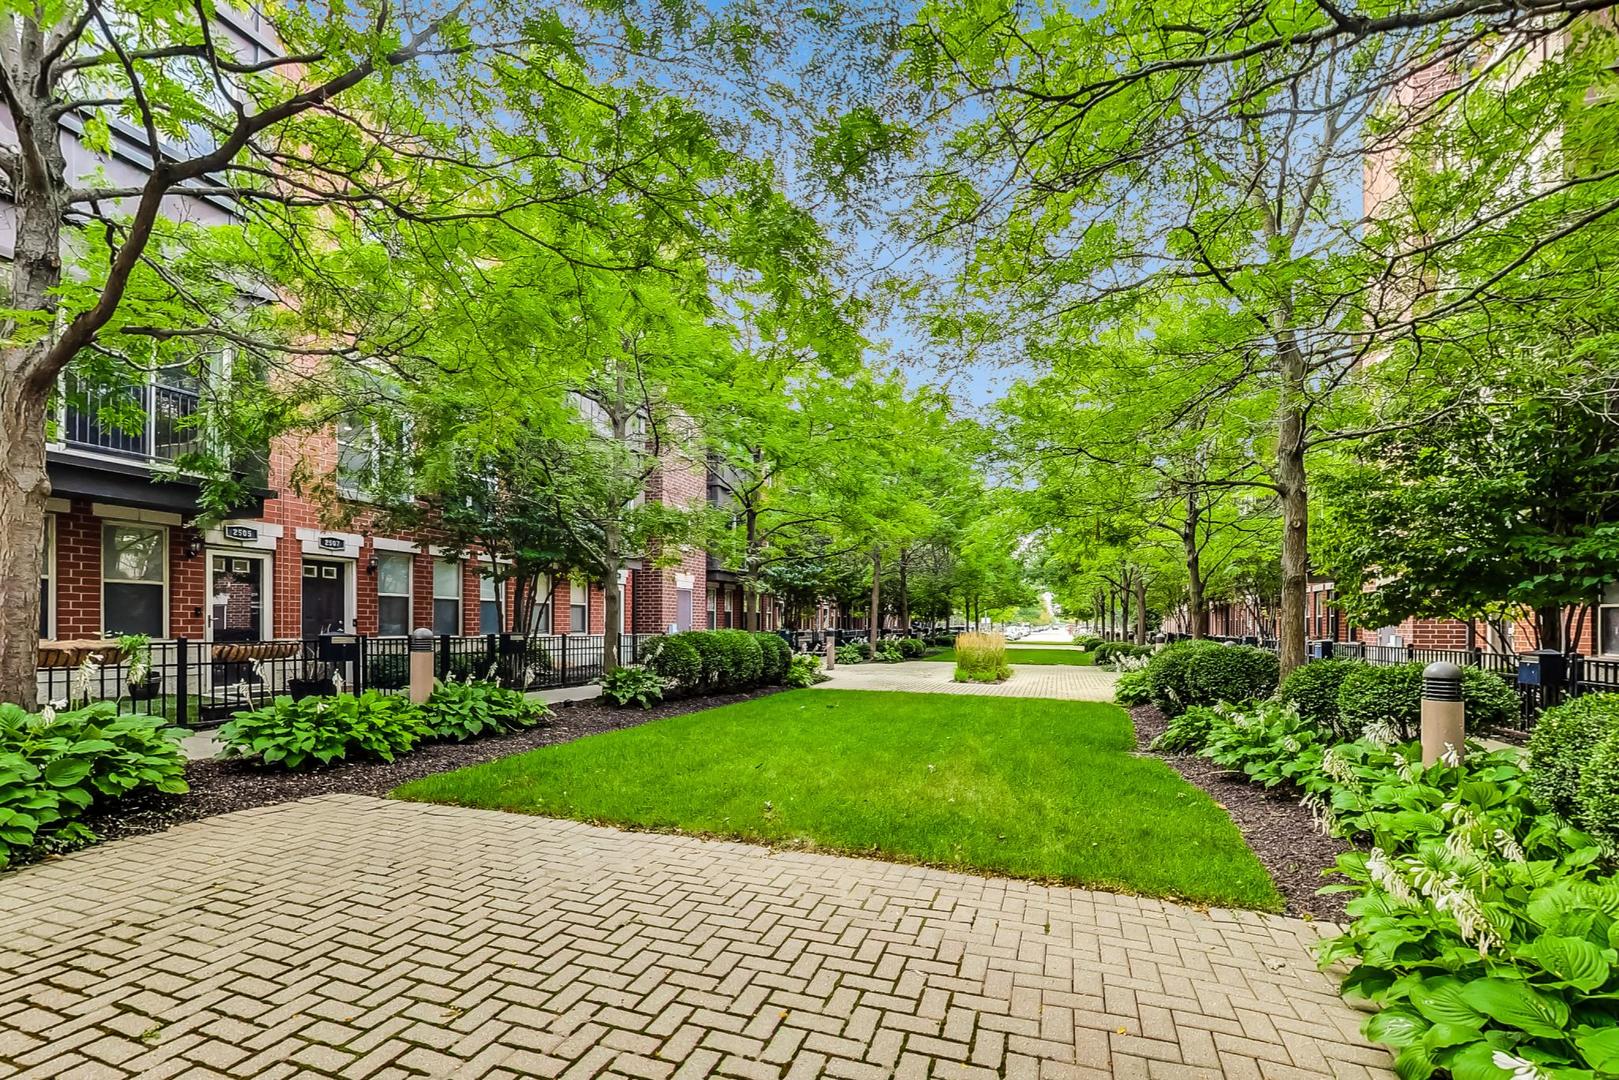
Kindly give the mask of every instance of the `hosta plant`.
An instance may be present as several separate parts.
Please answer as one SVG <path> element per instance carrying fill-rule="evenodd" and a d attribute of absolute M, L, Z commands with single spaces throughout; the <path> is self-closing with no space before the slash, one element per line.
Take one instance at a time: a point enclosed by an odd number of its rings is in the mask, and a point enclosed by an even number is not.
<path fill-rule="evenodd" d="M 298 699 L 280 695 L 259 709 L 237 713 L 217 732 L 226 757 L 254 757 L 263 763 L 293 770 L 328 764 L 340 759 L 378 759 L 390 762 L 433 734 L 419 710 L 406 699 L 368 691 L 360 695 L 317 696 Z"/>
<path fill-rule="evenodd" d="M 826 679 L 821 671 L 821 661 L 818 656 L 811 654 L 794 654 L 791 659 L 784 681 L 786 686 L 793 688 L 806 688 Z"/>
<path fill-rule="evenodd" d="M 522 692 L 502 687 L 492 682 L 465 681 L 440 683 L 421 709 L 421 718 L 432 738 L 463 742 L 484 735 L 498 734 L 534 726 L 552 714 L 541 701 L 528 699 Z"/>
<path fill-rule="evenodd" d="M 58 850 L 94 840 L 94 833 L 78 819 L 93 806 L 145 791 L 180 794 L 188 790 L 179 743 L 182 732 L 166 725 L 162 718 L 141 714 L 119 715 L 113 702 L 102 702 L 82 709 L 59 712 L 50 707 L 35 715 L 11 704 L 0 704 L 0 867 L 30 849 Z"/>
<path fill-rule="evenodd" d="M 1244 772 L 1251 781 L 1271 788 L 1285 782 L 1297 784 L 1319 771 L 1322 752 L 1319 730 L 1301 719 L 1296 709 L 1270 700 L 1249 708 L 1213 710 L 1208 733 L 1200 754 L 1224 768 Z"/>
<path fill-rule="evenodd" d="M 644 709 L 662 700 L 664 689 L 664 677 L 645 668 L 636 666 L 623 666 L 607 672 L 602 681 L 603 695 L 620 708 L 634 703 Z"/>

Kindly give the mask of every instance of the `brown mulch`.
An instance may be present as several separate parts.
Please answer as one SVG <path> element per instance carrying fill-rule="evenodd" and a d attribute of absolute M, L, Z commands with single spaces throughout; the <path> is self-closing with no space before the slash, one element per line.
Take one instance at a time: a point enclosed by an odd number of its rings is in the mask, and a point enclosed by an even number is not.
<path fill-rule="evenodd" d="M 1322 873 L 1333 866 L 1339 854 L 1351 849 L 1347 841 L 1320 833 L 1295 794 L 1278 790 L 1267 790 L 1194 754 L 1162 754 L 1150 750 L 1150 742 L 1167 727 L 1167 720 L 1155 706 L 1147 705 L 1129 709 L 1136 733 L 1138 751 L 1160 757 L 1188 781 L 1208 793 L 1220 807 L 1226 810 L 1286 900 L 1286 914 L 1338 922 L 1345 921 L 1345 894 L 1318 895 L 1317 890 L 1330 882 Z"/>
<path fill-rule="evenodd" d="M 327 794 L 357 794 L 382 797 L 405 782 L 592 735 L 629 728 L 651 721 L 779 693 L 779 687 L 749 693 L 674 700 L 646 709 L 609 707 L 595 701 L 565 702 L 554 705 L 555 716 L 540 726 L 508 735 L 487 737 L 464 743 L 432 743 L 419 748 L 393 762 L 355 761 L 306 772 L 276 771 L 239 760 L 212 759 L 189 762 L 185 775 L 191 790 L 180 796 L 155 796 L 120 801 L 105 814 L 84 819 L 103 840 L 153 833 L 180 824 L 221 814 Z"/>

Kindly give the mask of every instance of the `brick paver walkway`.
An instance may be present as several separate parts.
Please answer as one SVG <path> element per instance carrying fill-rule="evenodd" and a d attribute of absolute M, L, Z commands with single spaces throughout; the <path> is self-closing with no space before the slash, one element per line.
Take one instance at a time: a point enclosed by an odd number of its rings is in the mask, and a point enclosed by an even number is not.
<path fill-rule="evenodd" d="M 1315 930 L 1303 922 L 1251 914 L 1201 913 L 1168 903 L 875 862 L 601 828 L 501 813 L 332 796 L 229 815 L 99 847 L 0 877 L 0 1076 L 249 1078 L 454 1076 L 1013 1077 L 1380 1078 L 1388 1058 L 1356 1037 L 1358 1016 L 1341 1002 L 1305 952 Z"/>
<path fill-rule="evenodd" d="M 830 672 L 831 680 L 817 685 L 823 689 L 844 689 L 963 694 L 985 696 L 1050 698 L 1064 700 L 1112 701 L 1118 673 L 1086 666 L 1042 665 L 1017 665 L 1015 654 L 1008 652 L 1013 674 L 1007 681 L 998 684 L 958 683 L 954 681 L 954 664 L 931 661 L 915 661 L 892 664 L 872 663 L 839 665 Z"/>

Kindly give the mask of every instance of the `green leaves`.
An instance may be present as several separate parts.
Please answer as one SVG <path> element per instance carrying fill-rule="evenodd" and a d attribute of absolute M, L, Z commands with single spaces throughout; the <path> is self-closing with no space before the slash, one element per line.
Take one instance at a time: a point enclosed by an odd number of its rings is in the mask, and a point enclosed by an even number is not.
<path fill-rule="evenodd" d="M 1519 979 L 1492 977 L 1469 981 L 1462 989 L 1462 999 L 1489 1018 L 1506 1027 L 1519 1029 L 1531 1035 L 1555 1039 L 1563 1037 L 1569 1018 L 1568 1006 L 1560 999 L 1539 991 Z"/>
<path fill-rule="evenodd" d="M 1519 954 L 1537 962 L 1561 982 L 1582 991 L 1592 991 L 1607 982 L 1611 972 L 1612 949 L 1604 949 L 1582 938 L 1545 935 L 1519 948 Z"/>

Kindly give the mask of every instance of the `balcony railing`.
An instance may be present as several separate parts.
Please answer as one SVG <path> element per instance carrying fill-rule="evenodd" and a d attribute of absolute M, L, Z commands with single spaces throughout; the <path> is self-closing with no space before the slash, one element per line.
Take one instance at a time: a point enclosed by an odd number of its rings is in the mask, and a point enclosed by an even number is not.
<path fill-rule="evenodd" d="M 67 447 L 136 460 L 171 462 L 202 449 L 202 431 L 195 418 L 199 411 L 199 394 L 194 390 L 159 383 L 103 389 L 78 389 L 62 412 L 61 439 Z"/>

